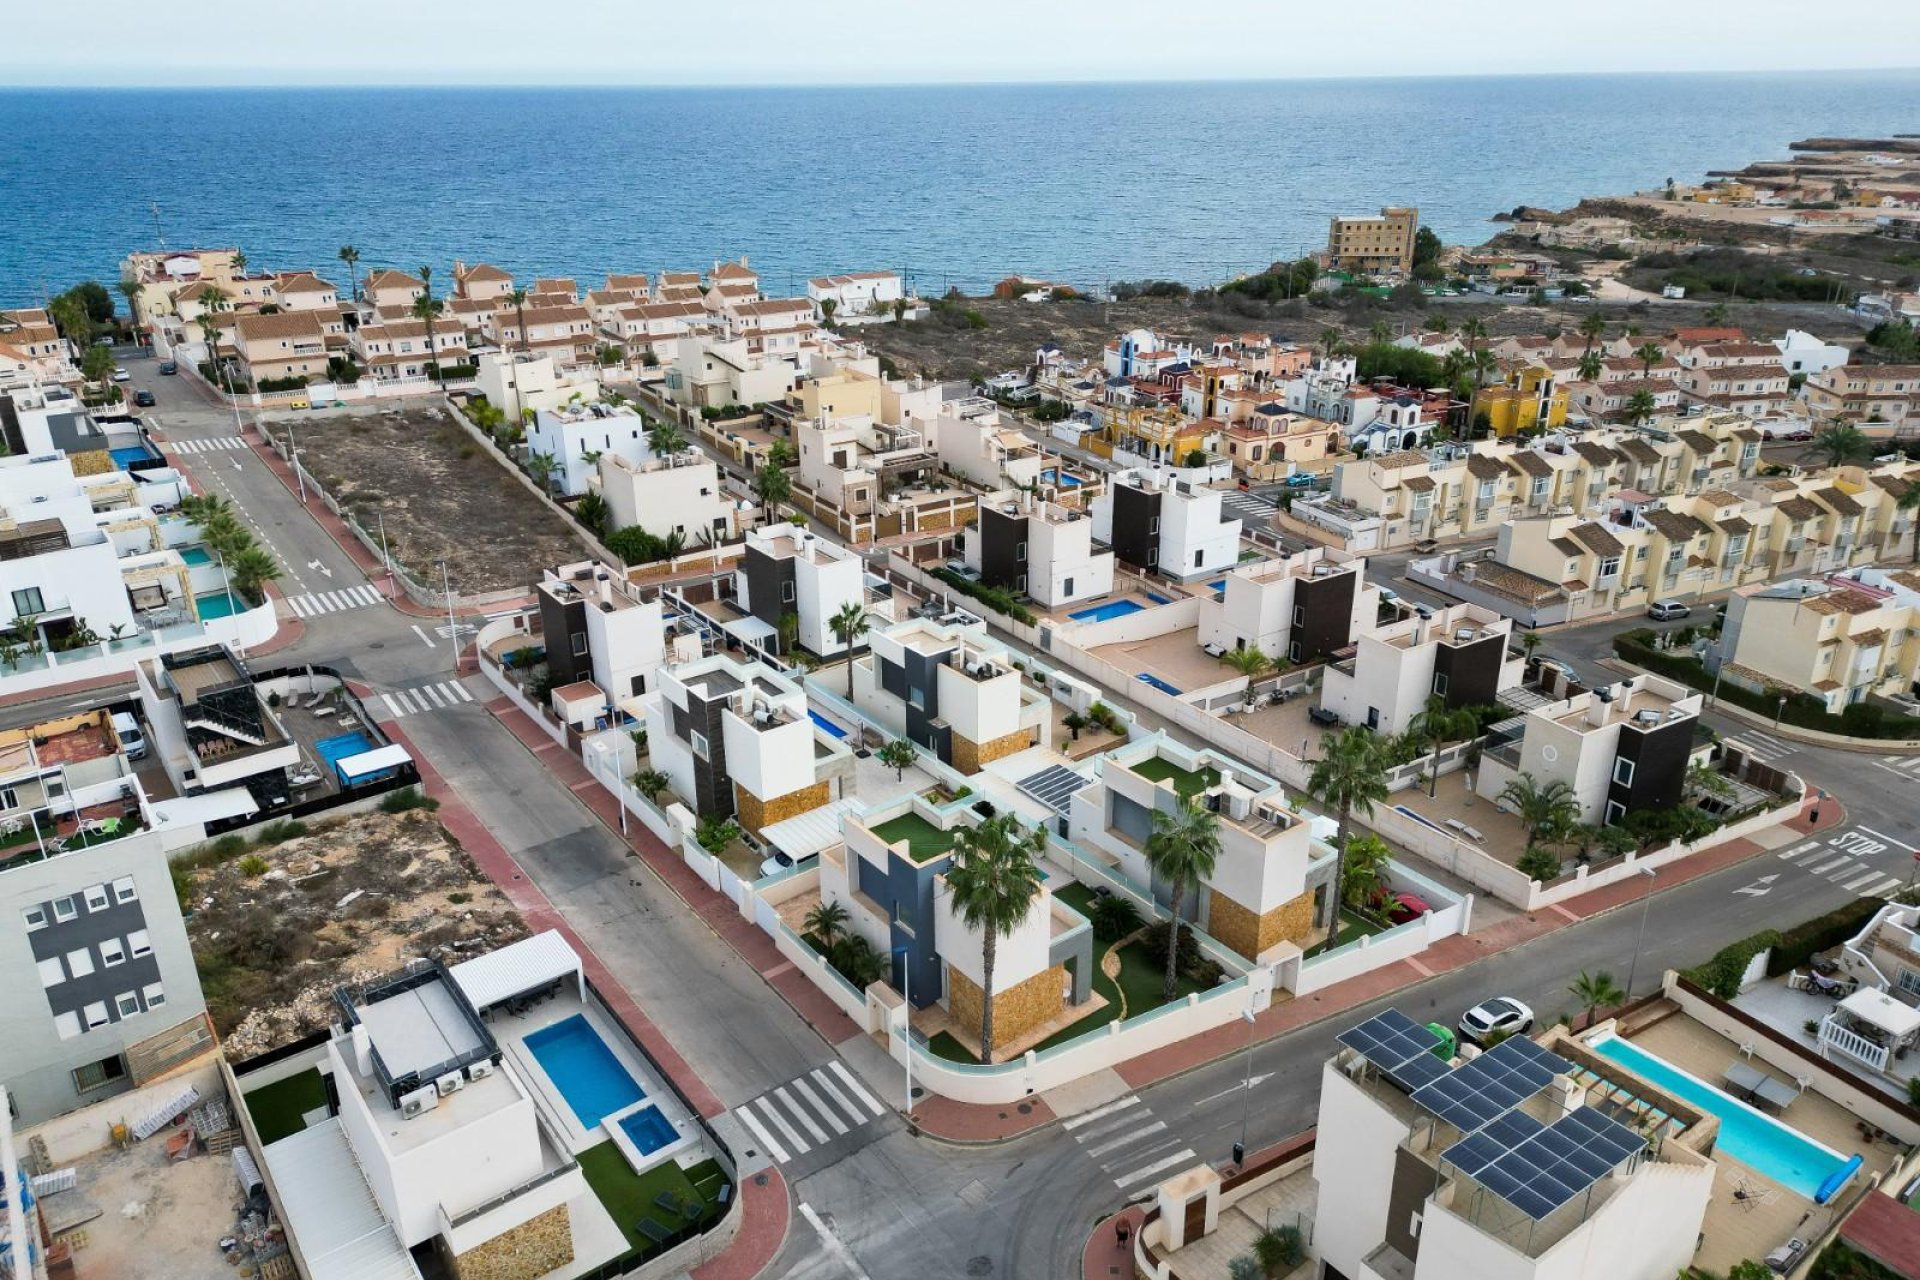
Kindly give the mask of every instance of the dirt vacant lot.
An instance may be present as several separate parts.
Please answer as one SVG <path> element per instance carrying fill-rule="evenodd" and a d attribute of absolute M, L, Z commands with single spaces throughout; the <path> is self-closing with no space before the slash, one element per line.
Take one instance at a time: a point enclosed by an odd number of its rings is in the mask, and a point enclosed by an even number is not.
<path fill-rule="evenodd" d="M 579 559 L 585 550 L 567 522 L 549 509 L 439 405 L 349 411 L 299 419 L 298 446 L 302 462 L 375 538 L 382 516 L 389 552 L 422 586 L 440 587 L 439 559 L 447 558 L 453 591 L 466 595 L 526 587 L 544 567 Z"/>

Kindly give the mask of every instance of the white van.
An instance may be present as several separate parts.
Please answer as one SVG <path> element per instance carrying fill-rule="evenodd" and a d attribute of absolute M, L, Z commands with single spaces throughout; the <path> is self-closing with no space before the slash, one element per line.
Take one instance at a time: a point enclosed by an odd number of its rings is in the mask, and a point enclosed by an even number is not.
<path fill-rule="evenodd" d="M 127 711 L 112 714 L 111 723 L 125 755 L 131 760 L 138 760 L 146 757 L 148 746 L 136 717 Z"/>

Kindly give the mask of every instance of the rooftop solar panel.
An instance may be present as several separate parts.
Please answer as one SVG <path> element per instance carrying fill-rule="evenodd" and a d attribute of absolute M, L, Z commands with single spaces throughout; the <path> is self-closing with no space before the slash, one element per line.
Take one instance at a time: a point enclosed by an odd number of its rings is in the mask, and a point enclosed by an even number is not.
<path fill-rule="evenodd" d="M 1071 795 L 1091 783 L 1091 779 L 1078 772 L 1060 765 L 1051 765 L 1046 768 L 1020 781 L 1017 785 L 1020 790 L 1062 815 L 1068 814 Z"/>
<path fill-rule="evenodd" d="M 1581 1194 L 1646 1147 L 1645 1137 L 1588 1107 L 1580 1107 L 1489 1159 L 1485 1158 L 1496 1143 L 1489 1133 L 1477 1134 L 1450 1149 L 1447 1158 L 1494 1193 L 1538 1221 Z M 1467 1147 L 1468 1142 L 1475 1144 L 1454 1161 L 1452 1151 Z M 1478 1163 L 1477 1174 L 1470 1165 Z"/>
<path fill-rule="evenodd" d="M 1448 1065 L 1430 1052 L 1424 1052 L 1397 1066 L 1383 1069 L 1389 1078 L 1407 1092 L 1411 1093 L 1448 1073 Z"/>
<path fill-rule="evenodd" d="M 1389 1072 L 1424 1054 L 1429 1054 L 1442 1042 L 1434 1032 L 1394 1009 L 1389 1009 L 1341 1033 L 1336 1038 L 1339 1043 L 1358 1052 L 1377 1067 Z"/>

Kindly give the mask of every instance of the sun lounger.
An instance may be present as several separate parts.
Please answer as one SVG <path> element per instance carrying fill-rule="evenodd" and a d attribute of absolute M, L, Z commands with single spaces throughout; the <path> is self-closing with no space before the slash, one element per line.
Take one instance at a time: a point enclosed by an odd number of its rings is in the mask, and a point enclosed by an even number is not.
<path fill-rule="evenodd" d="M 651 1218 L 643 1217 L 636 1225 L 636 1230 L 654 1244 L 658 1245 L 664 1242 L 670 1237 L 670 1233 Z"/>

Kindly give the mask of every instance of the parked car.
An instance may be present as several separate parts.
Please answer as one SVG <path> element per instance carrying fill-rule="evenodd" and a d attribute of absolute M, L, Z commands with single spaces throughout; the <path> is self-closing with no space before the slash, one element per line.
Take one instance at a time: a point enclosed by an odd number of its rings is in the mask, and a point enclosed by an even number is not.
<path fill-rule="evenodd" d="M 176 362 L 170 360 L 161 363 L 159 366 L 159 373 L 165 376 L 175 376 L 178 372 L 178 367 Z"/>
<path fill-rule="evenodd" d="M 149 389 L 137 389 L 133 395 L 133 405 L 140 407 L 153 407 L 157 402 Z"/>
<path fill-rule="evenodd" d="M 1308 711 L 1309 718 L 1312 723 L 1330 727 L 1339 726 L 1342 722 L 1340 716 L 1335 712 L 1325 707 L 1315 706 Z"/>
<path fill-rule="evenodd" d="M 1393 924 L 1400 924 L 1415 919 L 1432 911 L 1432 906 L 1419 896 L 1409 892 L 1397 892 L 1382 890 L 1376 897 L 1374 903 L 1375 910 L 1384 915 Z"/>
<path fill-rule="evenodd" d="M 1414 551 L 1419 554 L 1424 555 L 1430 554 L 1437 550 L 1438 542 L 1432 539 L 1421 539 L 1414 544 Z"/>
<path fill-rule="evenodd" d="M 1542 655 L 1535 655 L 1529 662 L 1543 674 L 1550 671 L 1559 673 L 1569 681 L 1579 681 L 1579 675 L 1572 665 L 1562 660 Z"/>
<path fill-rule="evenodd" d="M 116 712 L 111 717 L 111 722 L 122 749 L 129 760 L 138 760 L 147 756 L 148 746 L 135 715 L 129 712 Z"/>
<path fill-rule="evenodd" d="M 1483 1044 L 1489 1037 L 1524 1034 L 1531 1029 L 1534 1021 L 1533 1011 L 1525 1003 L 1510 997 L 1494 997 L 1472 1008 L 1460 1019 L 1459 1028 L 1463 1036 L 1476 1044 Z"/>
<path fill-rule="evenodd" d="M 1651 603 L 1647 608 L 1647 617 L 1657 621 L 1664 621 L 1687 617 L 1691 611 L 1690 606 L 1678 600 L 1662 600 Z"/>
<path fill-rule="evenodd" d="M 123 366 L 117 366 L 114 370 L 112 376 L 112 381 L 116 383 L 125 383 L 130 381 L 131 375 L 129 371 Z"/>
<path fill-rule="evenodd" d="M 1433 618 L 1435 611 L 1433 607 L 1424 603 L 1415 601 L 1410 606 L 1415 615 L 1423 619 Z"/>
<path fill-rule="evenodd" d="M 1316 483 L 1316 477 L 1310 473 L 1296 472 L 1287 477 L 1284 483 L 1290 488 L 1310 488 Z"/>

